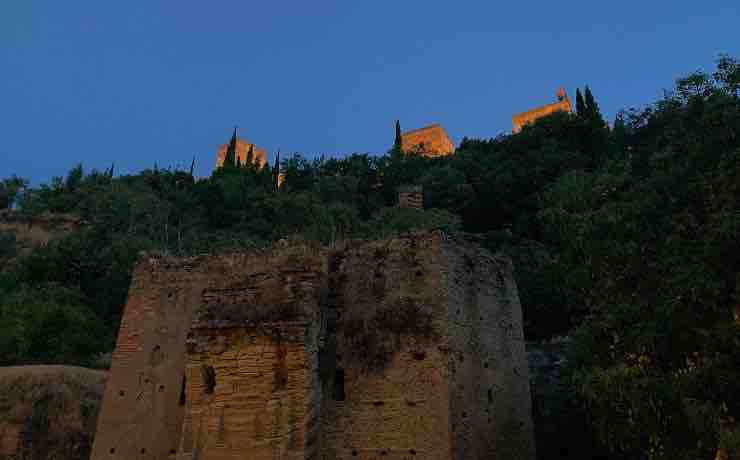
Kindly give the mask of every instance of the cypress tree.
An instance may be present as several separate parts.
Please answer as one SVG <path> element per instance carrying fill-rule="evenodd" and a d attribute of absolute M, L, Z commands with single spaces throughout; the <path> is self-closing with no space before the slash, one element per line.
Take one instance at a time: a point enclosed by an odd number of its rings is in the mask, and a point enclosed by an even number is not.
<path fill-rule="evenodd" d="M 402 142 L 402 137 L 400 123 L 397 119 L 395 125 L 395 134 L 394 149 L 401 150 Z"/>
<path fill-rule="evenodd" d="M 581 93 L 579 88 L 577 88 L 576 93 L 576 115 L 579 117 L 583 117 L 585 116 L 586 108 L 584 101 L 584 99 Z"/>
<path fill-rule="evenodd" d="M 280 163 L 280 150 L 278 150 L 276 157 L 275 165 L 273 171 L 273 183 L 274 189 L 275 191 L 279 190 L 279 185 Z"/>
<path fill-rule="evenodd" d="M 190 168 L 190 176 L 193 177 L 194 172 L 195 158 L 195 154 L 192 159 L 192 160 Z"/>
<path fill-rule="evenodd" d="M 594 118 L 594 115 L 598 112 L 598 108 L 596 104 L 595 100 L 589 86 L 586 86 L 585 89 L 584 99 L 585 105 L 585 115 L 589 118 Z"/>
<path fill-rule="evenodd" d="M 597 103 L 589 87 L 586 85 L 584 97 L 585 101 L 585 113 L 586 117 L 596 124 L 603 128 L 606 124 L 601 114 Z"/>
<path fill-rule="evenodd" d="M 224 168 L 228 168 L 236 165 L 236 156 L 237 133 L 237 129 L 235 126 L 233 134 L 228 147 L 226 153 L 223 165 Z"/>
<path fill-rule="evenodd" d="M 249 150 L 248 150 L 245 163 L 245 166 L 252 166 L 254 162 L 254 145 L 250 144 Z"/>

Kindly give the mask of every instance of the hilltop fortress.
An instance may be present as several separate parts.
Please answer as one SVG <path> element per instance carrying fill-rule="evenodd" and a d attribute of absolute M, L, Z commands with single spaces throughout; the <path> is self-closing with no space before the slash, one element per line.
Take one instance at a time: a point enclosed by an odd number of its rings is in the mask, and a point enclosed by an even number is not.
<path fill-rule="evenodd" d="M 402 141 L 401 147 L 404 152 L 416 152 L 424 156 L 431 157 L 445 156 L 454 153 L 455 147 L 445 130 L 438 124 L 431 125 L 402 133 L 401 137 Z"/>
<path fill-rule="evenodd" d="M 92 460 L 371 459 L 535 459 L 528 373 L 525 357 L 520 305 L 510 261 L 464 241 L 454 241 L 440 232 L 423 232 L 380 241 L 350 241 L 331 248 L 289 243 L 271 249 L 231 255 L 178 259 L 144 256 L 136 267 L 113 358 L 92 455 Z"/>
<path fill-rule="evenodd" d="M 440 124 L 435 123 L 430 125 L 401 133 L 401 148 L 403 152 L 408 153 L 414 152 L 426 157 L 438 157 L 450 155 L 455 152 L 455 146 L 448 134 Z M 556 95 L 556 102 L 552 103 L 523 112 L 512 115 L 512 134 L 519 133 L 524 125 L 533 123 L 539 119 L 559 111 L 571 113 L 572 109 L 571 103 L 564 88 L 560 88 Z M 255 146 L 244 139 L 237 139 L 236 146 L 236 159 L 243 165 L 251 148 L 253 152 L 254 161 L 263 167 L 267 162 L 267 154 L 265 150 Z M 216 167 L 222 167 L 230 144 L 225 142 L 218 150 Z"/>
<path fill-rule="evenodd" d="M 521 131 L 522 127 L 526 124 L 532 124 L 538 119 L 552 114 L 559 111 L 570 113 L 572 112 L 572 106 L 564 88 L 560 88 L 557 93 L 557 101 L 528 111 L 516 114 L 512 116 L 513 133 L 515 134 Z"/>

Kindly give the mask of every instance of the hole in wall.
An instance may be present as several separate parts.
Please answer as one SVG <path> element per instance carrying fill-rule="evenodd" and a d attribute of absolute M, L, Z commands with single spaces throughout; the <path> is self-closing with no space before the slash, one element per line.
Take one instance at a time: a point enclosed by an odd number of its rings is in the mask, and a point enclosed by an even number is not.
<path fill-rule="evenodd" d="M 488 368 L 488 364 L 486 361 L 484 364 L 484 368 Z"/>
<path fill-rule="evenodd" d="M 114 454 L 116 452 L 116 448 L 110 448 L 109 452 L 110 454 Z"/>
<path fill-rule="evenodd" d="M 372 404 L 377 407 L 379 406 L 383 406 L 384 404 L 384 402 L 382 401 L 374 401 Z"/>
<path fill-rule="evenodd" d="M 388 452 L 386 450 L 382 450 L 384 451 L 381 451 L 380 455 L 382 456 L 386 456 Z"/>
<path fill-rule="evenodd" d="M 146 448 L 141 448 L 140 452 L 141 454 L 145 454 L 147 452 Z"/>
<path fill-rule="evenodd" d="M 336 401 L 344 401 L 346 397 L 345 390 L 345 371 L 341 368 L 337 368 L 334 375 L 333 398 Z"/>
<path fill-rule="evenodd" d="M 171 449 L 169 452 L 170 455 L 172 455 L 176 454 L 176 450 L 175 449 Z"/>
<path fill-rule="evenodd" d="M 492 389 L 489 388 L 487 391 L 487 395 L 488 401 L 489 404 L 493 402 Z"/>
<path fill-rule="evenodd" d="M 165 388 L 165 386 L 163 385 L 159 385 L 158 390 L 160 391 L 158 392 L 163 392 Z"/>
<path fill-rule="evenodd" d="M 417 352 L 414 352 L 413 354 L 413 358 L 416 360 L 424 360 L 426 356 L 425 352 L 421 351 Z"/>
<path fill-rule="evenodd" d="M 173 296 L 173 292 L 169 292 L 168 294 L 168 298 L 171 298 Z"/>
<path fill-rule="evenodd" d="M 415 273 L 417 277 L 421 277 L 423 274 L 422 270 L 417 270 Z"/>
<path fill-rule="evenodd" d="M 406 402 L 408 406 L 416 406 L 416 402 L 415 401 L 407 400 Z"/>
<path fill-rule="evenodd" d="M 352 456 L 357 456 L 358 454 L 357 450 L 353 450 L 352 452 Z"/>
<path fill-rule="evenodd" d="M 120 390 L 119 392 L 119 396 L 122 397 L 126 396 L 125 395 L 125 391 L 124 390 Z"/>
<path fill-rule="evenodd" d="M 164 360 L 164 353 L 159 345 L 155 345 L 150 353 L 149 358 L 149 364 L 152 366 L 157 366 L 161 364 Z"/>
<path fill-rule="evenodd" d="M 204 363 L 201 367 L 201 372 L 202 382 L 204 389 L 204 393 L 209 394 L 213 394 L 216 384 L 216 380 L 215 371 L 213 367 Z"/>
<path fill-rule="evenodd" d="M 180 406 L 184 406 L 186 403 L 186 377 L 187 376 L 183 375 L 180 394 L 179 403 Z"/>
<path fill-rule="evenodd" d="M 410 455 L 416 455 L 416 451 L 414 449 L 410 449 L 409 452 Z"/>

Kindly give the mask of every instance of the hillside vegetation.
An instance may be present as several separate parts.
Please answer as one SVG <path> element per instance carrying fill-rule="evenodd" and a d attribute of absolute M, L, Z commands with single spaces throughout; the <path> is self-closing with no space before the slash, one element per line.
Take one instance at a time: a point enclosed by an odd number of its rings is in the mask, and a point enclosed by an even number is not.
<path fill-rule="evenodd" d="M 620 112 L 612 127 L 607 126 L 590 91 L 577 101 L 577 114 L 556 113 L 515 134 L 489 139 L 464 139 L 453 156 L 430 159 L 393 150 L 383 156 L 356 155 L 308 160 L 296 154 L 279 165 L 286 182 L 276 191 L 275 170 L 252 165 L 228 165 L 202 180 L 188 172 L 154 169 L 119 177 L 113 171 L 85 173 L 81 166 L 46 185 L 29 189 L 23 180 L 9 177 L 0 188 L 0 195 L 20 213 L 75 213 L 86 222 L 82 230 L 33 251 L 0 274 L 0 364 L 51 363 L 87 364 L 112 347 L 133 266 L 142 249 L 180 255 L 262 246 L 282 238 L 299 237 L 328 243 L 345 237 L 375 237 L 416 228 L 440 228 L 472 237 L 490 250 L 507 252 L 514 260 L 528 338 L 572 337 L 566 374 L 551 396 L 548 424 L 558 429 L 537 431 L 540 458 L 679 459 L 740 458 L 740 432 L 735 421 L 740 408 L 740 63 L 724 56 L 713 73 L 695 73 L 680 79 L 666 97 L 643 109 Z M 423 184 L 427 212 L 394 208 L 398 185 Z M 13 253 L 11 235 L 0 235 L 0 258 Z"/>

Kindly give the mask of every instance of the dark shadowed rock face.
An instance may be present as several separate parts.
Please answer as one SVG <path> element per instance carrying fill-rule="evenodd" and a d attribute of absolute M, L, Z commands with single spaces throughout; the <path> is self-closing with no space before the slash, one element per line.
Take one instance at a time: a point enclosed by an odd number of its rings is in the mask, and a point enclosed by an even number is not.
<path fill-rule="evenodd" d="M 106 372 L 70 366 L 19 366 L 0 368 L 0 460 L 43 460 L 47 459 L 68 460 L 88 459 L 94 436 L 98 414 L 106 378 Z"/>

